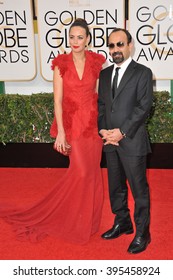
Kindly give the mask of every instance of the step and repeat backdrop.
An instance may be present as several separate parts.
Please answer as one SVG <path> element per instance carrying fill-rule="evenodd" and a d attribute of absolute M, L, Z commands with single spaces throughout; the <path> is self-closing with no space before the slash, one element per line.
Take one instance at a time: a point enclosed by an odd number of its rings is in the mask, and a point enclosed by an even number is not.
<path fill-rule="evenodd" d="M 124 27 L 125 18 L 124 15 L 124 1 L 117 1 L 113 0 L 105 1 L 103 0 L 98 2 L 94 0 L 65 0 L 61 1 L 53 0 L 38 0 L 34 2 L 35 14 L 37 18 L 38 34 L 38 46 L 40 61 L 40 68 L 36 71 L 40 71 L 43 78 L 48 81 L 52 81 L 52 72 L 50 69 L 52 59 L 60 53 L 66 52 L 70 52 L 68 41 L 68 33 L 69 27 L 76 18 L 79 17 L 86 19 L 90 29 L 91 38 L 89 48 L 93 51 L 101 53 L 107 57 L 107 40 L 106 40 L 112 29 L 118 26 Z M 35 76 L 36 68 L 33 25 L 33 15 L 32 8 L 33 1 L 25 0 L 5 0 L 0 3 L 0 74 L 0 81 L 30 80 Z"/>
<path fill-rule="evenodd" d="M 64 0 L 58 5 L 56 0 L 45 1 L 39 0 L 37 2 L 37 19 L 38 25 L 39 47 L 41 66 L 41 73 L 45 80 L 52 80 L 52 74 L 50 70 L 50 62 L 57 54 L 65 52 L 70 52 L 70 48 L 68 42 L 68 37 L 69 27 L 77 17 L 84 18 L 88 23 L 90 31 L 90 38 L 89 49 L 96 52 L 101 53 L 108 58 L 107 51 L 107 38 L 111 31 L 117 26 L 124 27 L 124 1 L 117 1 L 113 0 L 105 1 L 100 1 L 98 6 L 98 1 L 92 0 Z"/>
<path fill-rule="evenodd" d="M 33 25 L 32 6 L 31 1 L 23 0 L 1 0 L 0 3 L 0 81 L 21 80 L 31 80 L 35 77 L 36 73 L 35 45 Z"/>
<path fill-rule="evenodd" d="M 65 0 L 61 1 L 53 0 L 37 0 L 33 1 L 29 0 L 0 0 L 0 81 L 30 81 L 34 79 L 38 70 L 45 81 L 52 81 L 52 72 L 50 69 L 52 59 L 60 53 L 71 51 L 68 42 L 68 35 L 69 27 L 74 20 L 78 17 L 85 18 L 89 25 L 90 31 L 90 39 L 89 49 L 96 52 L 101 53 L 107 58 L 108 65 L 111 63 L 107 46 L 107 38 L 114 27 L 125 27 L 125 1 L 107 0 L 100 0 L 99 2 L 94 0 Z M 129 17 L 127 26 L 134 39 L 134 49 L 133 58 L 140 63 L 144 64 L 151 68 L 154 75 L 154 79 L 173 79 L 172 63 L 173 59 L 173 9 L 171 1 L 152 0 L 146 0 L 145 3 L 141 0 L 129 0 Z M 37 41 L 35 38 L 33 23 L 33 16 L 37 17 L 38 35 Z M 38 50 L 40 64 L 37 68 L 36 57 L 36 47 Z"/>
<path fill-rule="evenodd" d="M 144 64 L 151 68 L 154 74 L 155 79 L 173 79 L 172 62 L 173 64 L 173 1 L 167 0 L 166 1 L 160 0 L 145 0 L 145 3 L 141 0 L 129 0 L 129 29 L 134 39 L 135 48 L 134 49 L 134 54 L 133 58 L 140 63 Z"/>

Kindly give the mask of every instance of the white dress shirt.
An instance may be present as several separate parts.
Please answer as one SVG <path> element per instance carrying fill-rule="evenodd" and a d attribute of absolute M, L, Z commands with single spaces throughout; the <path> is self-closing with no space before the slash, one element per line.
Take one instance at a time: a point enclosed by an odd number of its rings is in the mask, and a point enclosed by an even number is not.
<path fill-rule="evenodd" d="M 112 81 L 113 83 L 113 79 L 115 74 L 115 70 L 117 67 L 121 67 L 120 68 L 118 72 L 118 75 L 117 88 L 119 84 L 123 75 L 131 61 L 132 61 L 132 58 L 130 57 L 120 66 L 118 66 L 118 65 L 114 63 L 114 68 L 112 72 Z"/>

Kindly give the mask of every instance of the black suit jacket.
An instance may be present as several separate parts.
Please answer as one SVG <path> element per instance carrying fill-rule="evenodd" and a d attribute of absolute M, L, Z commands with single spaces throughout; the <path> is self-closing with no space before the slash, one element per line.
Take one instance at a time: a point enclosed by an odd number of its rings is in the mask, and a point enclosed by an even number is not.
<path fill-rule="evenodd" d="M 116 96 L 113 100 L 112 95 L 111 84 L 113 65 L 106 68 L 101 71 L 99 81 L 99 89 L 98 108 L 99 112 L 98 121 L 98 126 L 99 130 L 104 129 L 120 128 L 125 133 L 127 137 L 122 139 L 119 143 L 121 145 L 118 147 L 111 145 L 104 146 L 104 150 L 108 152 L 118 148 L 127 155 L 136 156 L 145 155 L 149 152 L 151 152 L 149 140 L 145 126 L 145 122 L 151 108 L 152 104 L 153 90 L 152 73 L 150 69 L 132 60 L 125 72 L 118 87 L 118 91 Z"/>

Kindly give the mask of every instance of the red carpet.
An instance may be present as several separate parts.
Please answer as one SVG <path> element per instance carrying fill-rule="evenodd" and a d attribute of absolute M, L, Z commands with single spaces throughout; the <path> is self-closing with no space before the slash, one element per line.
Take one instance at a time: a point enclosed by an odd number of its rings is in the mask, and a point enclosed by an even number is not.
<path fill-rule="evenodd" d="M 147 170 L 147 174 L 150 186 L 151 194 L 151 231 L 152 241 L 147 250 L 137 255 L 129 255 L 126 251 L 134 235 L 124 235 L 115 240 L 109 241 L 101 240 L 100 235 L 112 225 L 113 217 L 110 210 L 107 186 L 107 173 L 106 169 L 102 169 L 104 181 L 105 195 L 101 226 L 99 232 L 91 238 L 90 242 L 86 245 L 81 246 L 68 244 L 53 238 L 49 237 L 37 244 L 32 244 L 28 242 L 22 242 L 16 241 L 9 225 L 0 218 L 0 260 L 30 260 L 71 260 L 92 260 L 135 260 L 163 260 L 173 260 L 173 199 L 173 170 L 151 169 Z M 49 186 L 53 186 L 57 179 L 64 174 L 65 169 L 47 168 L 0 168 L 0 201 L 14 203 L 21 206 L 37 200 L 49 192 Z M 133 206 L 131 193 L 129 197 L 131 212 L 133 214 Z"/>

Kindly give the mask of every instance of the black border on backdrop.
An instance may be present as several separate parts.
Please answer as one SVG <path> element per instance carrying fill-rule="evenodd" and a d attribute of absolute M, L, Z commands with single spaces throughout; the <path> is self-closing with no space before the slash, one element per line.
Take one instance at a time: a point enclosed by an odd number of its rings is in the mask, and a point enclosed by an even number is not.
<path fill-rule="evenodd" d="M 69 163 L 69 158 L 60 154 L 53 149 L 53 143 L 8 143 L 6 144 L 0 143 L 0 167 L 36 167 L 40 168 L 44 167 L 53 168 L 64 168 L 68 167 Z M 147 168 L 164 169 L 173 169 L 173 143 L 151 143 L 152 153 L 147 155 Z M 106 169 L 106 163 L 105 152 L 102 153 L 101 167 Z"/>

